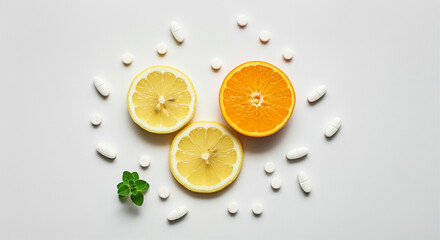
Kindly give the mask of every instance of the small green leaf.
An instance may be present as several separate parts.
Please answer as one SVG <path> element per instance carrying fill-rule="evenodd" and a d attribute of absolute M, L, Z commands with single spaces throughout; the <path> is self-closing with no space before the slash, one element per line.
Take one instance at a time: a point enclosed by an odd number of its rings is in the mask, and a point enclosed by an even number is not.
<path fill-rule="evenodd" d="M 142 180 L 136 180 L 135 185 L 136 185 L 136 189 L 139 191 L 143 191 L 146 190 L 146 189 L 148 185 L 148 183 L 146 181 Z"/>
<path fill-rule="evenodd" d="M 133 180 L 129 180 L 129 183 L 128 183 L 130 186 L 131 187 L 135 186 L 135 181 Z"/>
<path fill-rule="evenodd" d="M 132 194 L 130 197 L 130 198 L 135 205 L 140 206 L 143 204 L 144 198 L 143 193 L 141 192 L 137 192 L 136 194 Z"/>
<path fill-rule="evenodd" d="M 132 172 L 132 174 L 134 178 L 134 180 L 138 180 L 139 178 L 139 174 L 136 172 Z"/>
<path fill-rule="evenodd" d="M 131 193 L 133 194 L 137 194 L 138 191 L 135 186 L 133 187 L 131 187 Z"/>
<path fill-rule="evenodd" d="M 122 186 L 126 184 L 124 182 L 120 182 L 117 186 L 118 189 Z"/>
<path fill-rule="evenodd" d="M 120 197 L 124 197 L 128 196 L 130 192 L 130 188 L 126 185 L 121 186 L 118 190 L 118 193 Z"/>
<path fill-rule="evenodd" d="M 128 171 L 124 171 L 123 174 L 122 178 L 123 182 L 128 184 L 129 182 L 129 180 L 133 180 L 134 179 L 133 175 L 129 172 Z"/>

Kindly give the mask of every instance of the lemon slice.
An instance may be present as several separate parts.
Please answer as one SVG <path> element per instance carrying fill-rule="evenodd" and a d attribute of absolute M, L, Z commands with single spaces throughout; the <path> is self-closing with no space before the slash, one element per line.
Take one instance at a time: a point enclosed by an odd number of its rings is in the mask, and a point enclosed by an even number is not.
<path fill-rule="evenodd" d="M 243 160 L 243 154 L 241 145 L 239 141 L 227 127 L 217 122 L 205 121 L 193 123 L 177 134 L 171 145 L 169 156 L 171 172 L 179 183 L 188 189 L 195 192 L 209 193 L 219 191 L 234 181 L 240 170 Z"/>
<path fill-rule="evenodd" d="M 185 74 L 174 68 L 166 66 L 153 66 L 143 71 L 135 77 L 131 84 L 130 88 L 128 92 L 127 101 L 128 108 L 132 119 L 142 128 L 150 132 L 162 134 L 176 131 L 190 121 L 194 114 L 196 102 L 196 94 L 191 81 Z"/>

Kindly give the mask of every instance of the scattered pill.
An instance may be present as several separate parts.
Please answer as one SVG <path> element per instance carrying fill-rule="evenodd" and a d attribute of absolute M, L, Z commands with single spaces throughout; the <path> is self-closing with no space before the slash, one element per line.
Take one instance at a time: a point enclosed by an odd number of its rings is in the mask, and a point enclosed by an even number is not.
<path fill-rule="evenodd" d="M 276 177 L 274 177 L 273 179 L 272 177 L 271 184 L 270 182 L 272 188 L 276 190 L 278 190 L 281 186 L 282 182 L 280 178 Z"/>
<path fill-rule="evenodd" d="M 256 215 L 260 215 L 263 211 L 263 205 L 260 203 L 255 203 L 252 207 L 252 212 Z"/>
<path fill-rule="evenodd" d="M 159 191 L 159 197 L 162 199 L 166 199 L 168 198 L 170 194 L 170 190 L 166 187 L 161 187 Z"/>
<path fill-rule="evenodd" d="M 170 212 L 169 211 L 168 217 L 167 217 L 169 221 L 173 221 L 181 218 L 187 214 L 188 212 L 188 208 L 185 206 L 181 206 L 181 207 L 174 209 Z"/>
<path fill-rule="evenodd" d="M 92 125 L 97 126 L 98 126 L 102 123 L 102 119 L 101 115 L 95 113 L 95 114 L 92 115 L 90 119 L 90 120 L 92 124 Z"/>
<path fill-rule="evenodd" d="M 296 159 L 303 157 L 307 155 L 309 151 L 307 147 L 301 147 L 290 150 L 286 154 L 287 159 L 291 160 Z"/>
<path fill-rule="evenodd" d="M 220 69 L 222 66 L 222 61 L 220 59 L 216 58 L 214 58 L 213 60 L 212 58 L 211 65 L 212 69 L 216 71 Z"/>
<path fill-rule="evenodd" d="M 96 88 L 101 95 L 105 97 L 109 96 L 110 92 L 109 88 L 105 81 L 101 78 L 99 77 L 95 77 L 94 80 L 94 84 Z"/>
<path fill-rule="evenodd" d="M 307 173 L 303 172 L 305 171 L 302 171 L 298 172 L 298 181 L 301 187 L 304 192 L 309 193 L 311 191 L 312 187 L 310 178 Z"/>
<path fill-rule="evenodd" d="M 333 120 L 328 126 L 325 132 L 325 136 L 328 137 L 332 137 L 339 129 L 342 123 L 342 119 L 338 117 L 337 117 L 333 119 Z"/>
<path fill-rule="evenodd" d="M 248 22 L 248 17 L 245 15 L 239 15 L 237 19 L 237 23 L 240 27 L 245 28 L 243 27 L 247 26 Z"/>
<path fill-rule="evenodd" d="M 259 38 L 262 43 L 267 43 L 270 39 L 270 33 L 267 31 L 264 31 L 260 32 Z"/>
<path fill-rule="evenodd" d="M 122 58 L 122 62 L 126 65 L 130 65 L 133 61 L 134 60 L 134 56 L 130 53 L 125 53 Z"/>
<path fill-rule="evenodd" d="M 273 173 L 275 169 L 275 164 L 272 162 L 267 162 L 264 167 L 265 172 L 269 174 Z"/>
<path fill-rule="evenodd" d="M 229 213 L 234 214 L 236 214 L 238 211 L 238 204 L 235 202 L 231 202 L 230 204 L 229 202 L 228 209 L 227 207 Z"/>
<path fill-rule="evenodd" d="M 106 145 L 101 143 L 98 143 L 96 147 L 97 152 L 106 157 L 110 159 L 115 159 L 116 157 L 117 156 L 115 151 Z"/>
<path fill-rule="evenodd" d="M 170 29 L 172 34 L 174 38 L 177 42 L 182 43 L 184 40 L 185 36 L 184 31 L 180 25 L 180 24 L 175 21 L 172 21 L 170 24 Z"/>
<path fill-rule="evenodd" d="M 289 61 L 293 59 L 293 50 L 289 48 L 285 48 L 282 54 L 282 55 L 285 61 Z"/>
<path fill-rule="evenodd" d="M 140 166 L 145 168 L 149 166 L 151 162 L 150 157 L 148 156 L 142 156 L 139 161 Z"/>
<path fill-rule="evenodd" d="M 307 99 L 308 99 L 309 102 L 314 102 L 321 98 L 325 93 L 326 93 L 327 89 L 326 85 L 321 85 L 310 92 Z"/>
<path fill-rule="evenodd" d="M 165 55 L 166 54 L 168 50 L 168 46 L 164 43 L 159 43 L 156 47 L 156 49 L 157 53 L 161 55 Z"/>

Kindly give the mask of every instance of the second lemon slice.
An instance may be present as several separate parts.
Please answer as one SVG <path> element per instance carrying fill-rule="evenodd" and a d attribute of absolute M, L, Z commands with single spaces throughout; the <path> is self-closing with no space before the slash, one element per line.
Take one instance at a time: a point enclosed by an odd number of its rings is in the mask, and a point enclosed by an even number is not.
<path fill-rule="evenodd" d="M 127 98 L 127 103 L 130 114 L 133 120 L 141 127 L 150 132 L 157 133 L 168 133 L 176 131 L 190 121 L 195 112 L 196 98 L 196 94 L 190 79 L 185 74 L 174 68 L 166 66 L 153 66 L 143 71 L 135 77 L 131 84 Z"/>

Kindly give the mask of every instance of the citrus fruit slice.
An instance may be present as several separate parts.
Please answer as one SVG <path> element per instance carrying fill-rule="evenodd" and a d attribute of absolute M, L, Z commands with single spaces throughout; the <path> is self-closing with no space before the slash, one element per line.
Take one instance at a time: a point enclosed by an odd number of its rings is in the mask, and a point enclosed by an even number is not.
<path fill-rule="evenodd" d="M 171 172 L 177 181 L 189 190 L 196 192 L 209 193 L 219 191 L 234 181 L 240 170 L 243 159 L 243 154 L 241 145 L 239 141 L 227 127 L 217 122 L 205 121 L 192 123 L 176 135 L 171 145 L 169 156 Z"/>
<path fill-rule="evenodd" d="M 268 63 L 256 61 L 242 64 L 231 71 L 224 80 L 219 95 L 219 102 L 222 114 L 225 119 L 232 128 L 245 135 L 255 137 L 262 137 L 270 135 L 281 129 L 287 122 L 291 116 L 295 105 L 295 93 L 292 85 L 286 74 L 276 67 Z"/>
<path fill-rule="evenodd" d="M 185 74 L 174 68 L 166 66 L 153 66 L 143 71 L 134 78 L 129 89 L 127 99 L 127 103 L 130 115 L 134 122 L 147 131 L 160 134 L 173 132 L 179 129 L 191 120 L 195 112 L 196 98 L 196 94 L 191 81 Z"/>

